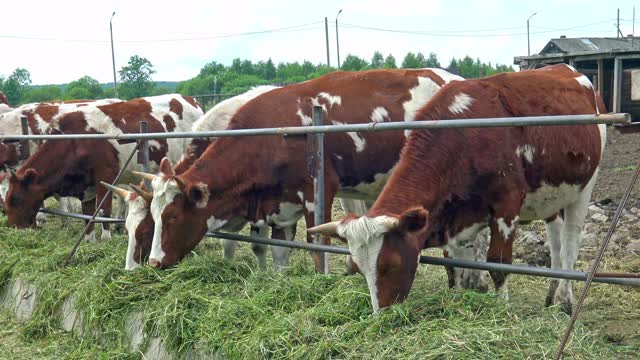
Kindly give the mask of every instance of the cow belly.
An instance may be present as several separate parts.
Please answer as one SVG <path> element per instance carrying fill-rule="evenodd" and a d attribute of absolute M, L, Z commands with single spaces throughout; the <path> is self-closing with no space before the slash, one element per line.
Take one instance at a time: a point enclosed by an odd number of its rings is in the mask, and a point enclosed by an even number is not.
<path fill-rule="evenodd" d="M 580 186 L 562 183 L 558 186 L 553 186 L 543 183 L 543 185 L 535 191 L 527 194 L 520 212 L 520 221 L 527 221 L 537 220 L 549 218 L 554 215 L 559 211 L 577 200 L 581 192 Z"/>
<path fill-rule="evenodd" d="M 376 174 L 374 177 L 374 181 L 370 183 L 362 182 L 354 186 L 345 187 L 338 190 L 337 197 L 346 198 L 362 199 L 371 200 L 375 200 L 382 191 L 393 170 L 392 168 L 389 172 Z"/>

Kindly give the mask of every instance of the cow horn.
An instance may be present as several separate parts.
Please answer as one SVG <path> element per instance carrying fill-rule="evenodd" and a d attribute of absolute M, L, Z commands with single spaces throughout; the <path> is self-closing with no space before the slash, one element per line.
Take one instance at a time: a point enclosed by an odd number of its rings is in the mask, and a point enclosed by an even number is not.
<path fill-rule="evenodd" d="M 132 174 L 140 177 L 144 179 L 148 179 L 148 180 L 152 181 L 158 176 L 153 174 L 141 172 L 135 171 L 130 171 Z"/>
<path fill-rule="evenodd" d="M 151 203 L 151 202 L 153 198 L 153 194 L 144 190 L 138 186 L 133 184 L 129 184 L 129 185 L 137 194 L 143 198 L 146 202 Z"/>
<path fill-rule="evenodd" d="M 327 236 L 338 236 L 337 229 L 337 227 L 340 223 L 340 221 L 335 221 L 323 224 L 307 229 L 307 232 L 311 234 L 319 234 Z"/>
<path fill-rule="evenodd" d="M 125 199 L 127 198 L 130 193 L 130 192 L 126 190 L 112 185 L 103 181 L 99 182 L 105 187 L 109 189 L 115 194 Z"/>

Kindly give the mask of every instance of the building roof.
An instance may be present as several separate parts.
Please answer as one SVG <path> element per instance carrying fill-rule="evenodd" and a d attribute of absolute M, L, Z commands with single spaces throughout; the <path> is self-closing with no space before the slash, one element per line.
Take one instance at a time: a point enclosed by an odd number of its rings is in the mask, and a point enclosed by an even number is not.
<path fill-rule="evenodd" d="M 587 37 L 583 38 L 561 38 L 551 39 L 538 55 L 557 53 L 568 53 L 591 52 L 614 52 L 618 50 L 640 50 L 640 37 L 610 38 L 600 38 Z"/>

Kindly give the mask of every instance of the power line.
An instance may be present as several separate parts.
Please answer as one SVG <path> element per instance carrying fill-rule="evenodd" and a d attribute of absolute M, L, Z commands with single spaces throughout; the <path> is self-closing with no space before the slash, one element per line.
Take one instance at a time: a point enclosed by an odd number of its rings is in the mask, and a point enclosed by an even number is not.
<path fill-rule="evenodd" d="M 282 33 L 304 31 L 315 30 L 319 28 L 318 26 L 312 26 L 322 23 L 322 21 L 280 28 L 255 31 L 236 33 L 218 34 L 199 37 L 187 37 L 181 38 L 159 39 L 133 40 L 120 40 L 119 43 L 141 43 L 164 42 L 187 41 L 193 41 L 219 39 L 226 38 L 275 33 Z M 33 36 L 11 35 L 0 35 L 0 38 L 23 40 L 50 41 L 75 42 L 92 43 L 105 43 L 110 41 L 108 40 L 82 39 L 66 39 L 39 37 Z"/>
<path fill-rule="evenodd" d="M 440 30 L 436 32 L 432 31 L 406 30 L 393 29 L 365 26 L 353 24 L 341 23 L 341 25 L 347 28 L 387 32 L 406 34 L 441 37 L 488 37 L 511 36 L 527 35 L 527 32 L 490 34 L 477 34 L 478 31 L 489 31 L 488 29 L 484 30 L 471 30 L 473 33 L 468 32 L 462 33 L 455 31 L 446 31 Z M 606 23 L 616 19 L 610 19 L 602 21 L 565 28 L 532 32 L 530 34 L 540 34 L 561 31 L 566 31 Z"/>

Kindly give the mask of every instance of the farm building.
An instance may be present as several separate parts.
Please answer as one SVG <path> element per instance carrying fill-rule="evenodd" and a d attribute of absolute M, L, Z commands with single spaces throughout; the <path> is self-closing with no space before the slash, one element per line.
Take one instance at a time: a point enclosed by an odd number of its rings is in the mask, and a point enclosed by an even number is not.
<path fill-rule="evenodd" d="M 633 121 L 640 121 L 640 37 L 612 38 L 568 38 L 563 35 L 559 38 L 551 39 L 538 54 L 527 56 L 515 56 L 514 64 L 519 65 L 521 69 L 533 69 L 552 64 L 565 63 L 573 66 L 580 72 L 588 76 L 601 95 L 609 111 L 616 112 L 625 112 L 631 114 Z"/>

